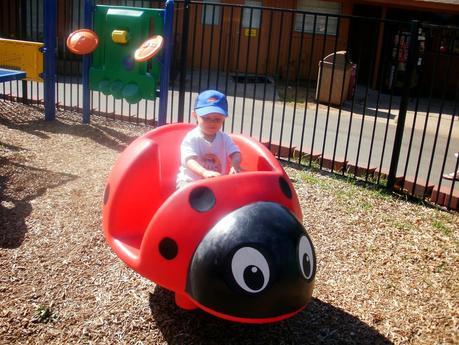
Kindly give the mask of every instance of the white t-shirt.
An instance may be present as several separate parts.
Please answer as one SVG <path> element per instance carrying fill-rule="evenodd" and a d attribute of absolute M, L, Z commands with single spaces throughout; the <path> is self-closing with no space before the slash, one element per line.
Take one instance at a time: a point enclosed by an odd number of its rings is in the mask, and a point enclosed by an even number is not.
<path fill-rule="evenodd" d="M 229 156 L 236 152 L 240 152 L 239 148 L 235 145 L 230 137 L 226 133 L 219 131 L 212 142 L 205 139 L 199 127 L 196 127 L 187 134 L 181 144 L 180 150 L 181 156 L 181 163 L 177 179 L 177 186 L 196 180 L 201 179 L 202 177 L 192 172 L 186 165 L 187 160 L 191 157 L 197 157 L 197 161 L 206 169 L 216 171 L 222 174 L 227 174 L 229 171 Z"/>

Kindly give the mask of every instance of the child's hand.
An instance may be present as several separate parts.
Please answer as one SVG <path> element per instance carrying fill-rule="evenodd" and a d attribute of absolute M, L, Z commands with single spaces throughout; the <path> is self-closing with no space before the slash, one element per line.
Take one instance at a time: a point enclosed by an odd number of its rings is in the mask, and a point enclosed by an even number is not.
<path fill-rule="evenodd" d="M 222 175 L 218 172 L 210 170 L 205 170 L 202 174 L 203 177 L 206 178 L 210 178 L 220 176 Z"/>
<path fill-rule="evenodd" d="M 229 172 L 230 176 L 232 174 L 236 174 L 240 172 L 241 171 L 240 168 L 235 168 L 234 166 L 232 167 L 231 167 Z"/>
<path fill-rule="evenodd" d="M 240 172 L 241 170 L 241 166 L 240 168 L 241 162 L 241 156 L 240 152 L 235 152 L 230 156 L 231 162 L 231 168 L 229 172 L 229 174 L 236 174 Z"/>

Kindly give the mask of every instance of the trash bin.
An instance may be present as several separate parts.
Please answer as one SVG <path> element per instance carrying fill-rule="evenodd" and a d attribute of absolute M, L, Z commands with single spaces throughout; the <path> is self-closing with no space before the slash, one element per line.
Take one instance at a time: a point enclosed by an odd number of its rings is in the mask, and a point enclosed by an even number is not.
<path fill-rule="evenodd" d="M 328 55 L 322 60 L 319 62 L 319 66 L 316 91 L 316 101 L 329 104 L 340 105 L 347 99 L 349 91 L 349 86 L 352 74 L 353 65 L 347 58 L 347 51 L 337 51 L 336 53 L 332 53 Z"/>

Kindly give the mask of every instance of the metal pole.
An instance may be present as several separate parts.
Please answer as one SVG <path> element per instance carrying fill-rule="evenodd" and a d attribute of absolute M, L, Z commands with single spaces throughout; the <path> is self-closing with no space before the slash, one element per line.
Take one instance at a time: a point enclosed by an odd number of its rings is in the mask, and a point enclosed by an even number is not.
<path fill-rule="evenodd" d="M 180 62 L 180 76 L 179 93 L 178 116 L 178 122 L 183 122 L 184 118 L 184 103 L 185 99 L 186 69 L 186 63 L 188 44 L 188 38 L 189 16 L 189 0 L 185 0 L 184 3 L 183 19 L 182 32 L 182 40 Z"/>
<path fill-rule="evenodd" d="M 90 100 L 89 77 L 89 70 L 91 62 L 91 54 L 87 54 L 83 56 L 82 84 L 83 92 L 82 96 L 83 100 L 83 116 L 82 123 L 86 124 L 90 123 Z M 84 28 L 92 28 L 92 19 L 93 5 L 92 0 L 85 0 L 84 5 Z"/>
<path fill-rule="evenodd" d="M 159 109 L 158 124 L 160 126 L 166 124 L 167 115 L 168 93 L 169 81 L 169 77 L 172 53 L 172 37 L 173 15 L 174 4 L 173 0 L 167 0 L 166 5 L 164 17 L 164 34 L 165 44 L 164 51 L 162 59 L 161 68 L 160 93 Z"/>
<path fill-rule="evenodd" d="M 399 113 L 395 136 L 394 140 L 394 144 L 388 178 L 387 189 L 392 190 L 396 181 L 396 174 L 400 153 L 407 109 L 409 100 L 411 84 L 414 70 L 416 65 L 417 54 L 416 47 L 417 49 L 418 31 L 419 21 L 411 21 L 411 30 L 409 47 L 404 85 L 400 104 Z"/>
<path fill-rule="evenodd" d="M 44 81 L 44 96 L 45 118 L 46 121 L 51 121 L 55 119 L 56 108 L 55 105 L 55 92 L 56 70 L 56 17 L 57 7 L 56 0 L 46 0 L 43 2 L 44 20 L 44 45 L 43 50 L 44 56 L 45 68 L 43 77 Z"/>
<path fill-rule="evenodd" d="M 27 40 L 27 19 L 26 21 L 27 15 L 27 4 L 22 0 L 20 3 L 20 12 L 21 14 L 19 19 L 21 24 L 21 30 L 20 39 L 25 40 Z M 28 104 L 28 90 L 27 86 L 28 82 L 26 80 L 22 80 L 21 82 L 22 86 L 22 101 L 24 104 Z"/>

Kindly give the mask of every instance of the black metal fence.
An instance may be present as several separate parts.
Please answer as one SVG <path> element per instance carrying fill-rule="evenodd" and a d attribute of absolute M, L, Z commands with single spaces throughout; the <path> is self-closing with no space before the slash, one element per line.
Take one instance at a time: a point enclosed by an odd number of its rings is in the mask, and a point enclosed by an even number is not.
<path fill-rule="evenodd" d="M 174 21 L 174 56 L 169 93 L 168 122 L 191 121 L 194 97 L 201 91 L 210 88 L 218 89 L 228 95 L 230 114 L 224 130 L 254 136 L 264 143 L 281 159 L 319 168 L 401 190 L 410 195 L 454 209 L 459 209 L 459 183 L 449 175 L 459 170 L 459 130 L 458 111 L 459 79 L 459 28 L 422 23 L 344 15 L 319 13 L 278 8 L 267 8 L 195 1 L 176 1 Z M 83 26 L 83 1 L 58 1 L 58 71 L 57 94 L 58 108 L 80 110 L 82 106 L 80 77 L 81 59 L 67 51 L 65 40 L 69 33 Z M 10 14 L 0 27 L 0 37 L 40 41 L 42 37 L 43 16 L 41 10 L 42 0 L 4 1 L 2 9 Z M 158 117 L 158 101 L 141 101 L 135 106 L 92 91 L 91 112 L 110 118 L 152 125 Z M 0 94 L 6 100 L 41 103 L 43 96 L 41 84 L 32 82 L 0 83 Z M 163 7 L 162 1 L 116 0 L 96 3 L 144 7 Z"/>

